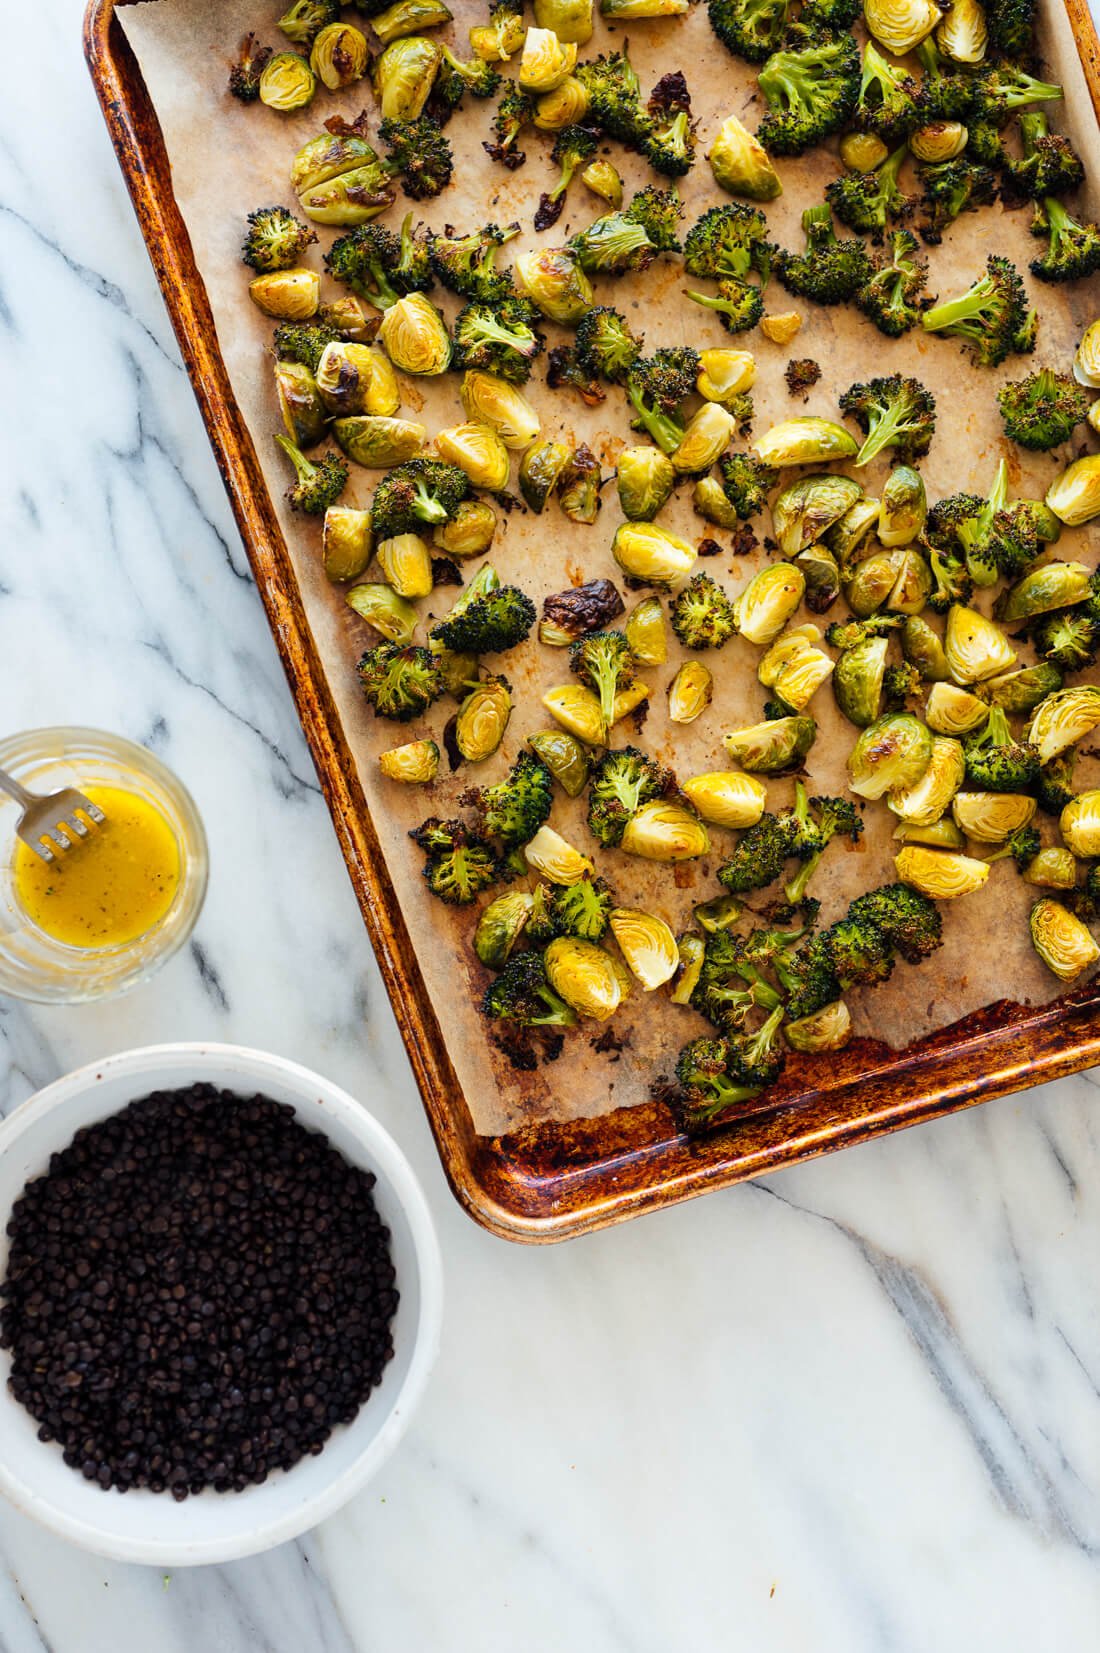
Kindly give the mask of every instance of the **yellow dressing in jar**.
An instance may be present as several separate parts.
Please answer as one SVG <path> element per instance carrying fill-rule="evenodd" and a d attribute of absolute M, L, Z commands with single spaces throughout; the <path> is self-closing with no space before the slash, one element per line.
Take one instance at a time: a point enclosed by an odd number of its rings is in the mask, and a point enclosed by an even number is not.
<path fill-rule="evenodd" d="M 82 788 L 86 796 L 103 810 L 107 820 L 99 827 L 89 825 L 89 834 L 47 864 L 23 841 L 17 841 L 13 864 L 15 894 L 30 921 L 56 941 L 77 948 L 102 948 L 134 941 L 162 921 L 171 906 L 180 880 L 180 855 L 176 838 L 165 816 L 141 796 L 115 786 L 90 784 Z"/>

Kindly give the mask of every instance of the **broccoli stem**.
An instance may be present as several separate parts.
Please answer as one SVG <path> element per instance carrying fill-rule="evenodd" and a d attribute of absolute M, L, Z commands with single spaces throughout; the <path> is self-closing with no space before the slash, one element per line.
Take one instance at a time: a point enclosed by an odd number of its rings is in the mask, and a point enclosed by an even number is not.
<path fill-rule="evenodd" d="M 684 428 L 674 417 L 647 408 L 642 398 L 642 393 L 636 386 L 628 385 L 628 394 L 640 422 L 666 454 L 671 454 L 680 446 L 684 435 Z"/>

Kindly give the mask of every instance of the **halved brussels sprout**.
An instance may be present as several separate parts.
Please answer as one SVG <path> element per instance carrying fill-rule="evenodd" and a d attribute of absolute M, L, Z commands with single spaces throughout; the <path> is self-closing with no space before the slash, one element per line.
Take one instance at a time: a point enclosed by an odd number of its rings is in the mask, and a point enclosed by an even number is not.
<path fill-rule="evenodd" d="M 931 0 L 864 0 L 864 17 L 869 33 L 895 57 L 903 57 L 928 36 L 943 16 L 941 9 Z"/>
<path fill-rule="evenodd" d="M 1090 570 L 1081 564 L 1055 560 L 1034 568 L 1013 585 L 1001 593 L 994 604 L 994 614 L 998 621 L 1012 623 L 1026 620 L 1038 615 L 1086 601 L 1090 595 Z"/>
<path fill-rule="evenodd" d="M 476 500 L 465 500 L 458 505 L 452 518 L 433 529 L 433 543 L 437 549 L 461 560 L 484 553 L 491 545 L 496 529 L 496 514 L 488 503 Z"/>
<path fill-rule="evenodd" d="M 998 706 L 1010 713 L 1020 715 L 1030 713 L 1048 696 L 1061 689 L 1064 675 L 1057 666 L 1050 662 L 1040 662 L 1034 666 L 1006 673 L 986 681 L 979 686 L 979 697 L 991 705 Z"/>
<path fill-rule="evenodd" d="M 567 796 L 575 798 L 584 790 L 590 771 L 590 758 L 580 743 L 563 729 L 540 731 L 528 737 L 528 744 L 548 769 Z"/>
<path fill-rule="evenodd" d="M 909 466 L 895 466 L 884 484 L 879 508 L 878 535 L 880 542 L 888 549 L 909 546 L 923 528 L 927 513 L 926 491 L 920 474 Z"/>
<path fill-rule="evenodd" d="M 1073 368 L 1074 376 L 1081 385 L 1091 388 L 1100 388 L 1100 319 L 1090 324 L 1082 336 L 1075 354 Z"/>
<path fill-rule="evenodd" d="M 782 489 L 772 505 L 773 531 L 783 557 L 793 558 L 804 549 L 824 538 L 829 529 L 840 522 L 859 500 L 863 490 L 859 483 L 845 476 L 821 473 L 799 479 Z M 877 521 L 877 507 L 873 513 L 873 520 Z"/>
<path fill-rule="evenodd" d="M 544 824 L 524 848 L 524 855 L 529 865 L 539 874 L 555 884 L 566 885 L 577 882 L 594 874 L 593 863 L 551 827 Z"/>
<path fill-rule="evenodd" d="M 649 860 L 671 863 L 699 857 L 709 852 L 710 842 L 705 826 L 697 817 L 677 803 L 657 798 L 641 806 L 630 819 L 623 834 L 620 846 L 623 852 Z"/>
<path fill-rule="evenodd" d="M 595 159 L 581 173 L 582 181 L 590 191 L 610 204 L 615 211 L 621 208 L 624 196 L 622 179 L 613 164 L 605 159 Z"/>
<path fill-rule="evenodd" d="M 371 17 L 371 28 L 383 47 L 396 39 L 417 33 L 423 29 L 440 26 L 453 20 L 453 14 L 441 0 L 395 0 L 395 3 Z"/>
<path fill-rule="evenodd" d="M 512 698 L 508 684 L 503 678 L 491 677 L 480 682 L 463 700 L 456 718 L 454 730 L 455 746 L 468 762 L 483 762 L 497 750 L 507 727 L 512 709 Z"/>
<path fill-rule="evenodd" d="M 1062 836 L 1071 852 L 1079 858 L 1092 858 L 1100 856 L 1100 790 L 1086 790 L 1074 796 L 1062 811 L 1059 824 Z"/>
<path fill-rule="evenodd" d="M 697 480 L 693 489 L 692 502 L 694 510 L 706 521 L 730 531 L 738 529 L 740 520 L 735 509 L 730 503 L 721 486 L 713 477 L 704 477 Z"/>
<path fill-rule="evenodd" d="M 479 663 L 475 655 L 450 650 L 436 640 L 429 639 L 429 648 L 434 657 L 445 691 L 456 700 L 461 701 L 477 677 Z"/>
<path fill-rule="evenodd" d="M 888 808 L 904 822 L 920 826 L 932 825 L 942 817 L 965 779 L 965 763 L 962 745 L 957 741 L 946 737 L 934 737 L 931 743 L 931 754 L 923 775 L 913 784 L 906 788 L 889 791 L 886 800 Z"/>
<path fill-rule="evenodd" d="M 468 31 L 472 51 L 485 62 L 495 63 L 509 61 L 521 48 L 525 39 L 526 27 L 521 10 L 514 11 L 498 5 L 490 14 L 492 20 L 489 25 L 475 26 Z"/>
<path fill-rule="evenodd" d="M 349 606 L 389 641 L 403 645 L 408 644 L 415 633 L 418 617 L 415 609 L 390 586 L 382 583 L 363 583 L 347 591 L 346 600 Z"/>
<path fill-rule="evenodd" d="M 786 563 L 775 563 L 767 566 L 757 572 L 734 601 L 735 618 L 739 632 L 751 643 L 761 646 L 771 643 L 778 636 L 800 605 L 805 591 L 805 577 L 797 566 Z"/>
<path fill-rule="evenodd" d="M 984 725 L 988 718 L 989 708 L 982 700 L 965 690 L 947 682 L 937 682 L 932 687 L 925 706 L 925 721 L 939 734 L 957 736 L 970 732 Z"/>
<path fill-rule="evenodd" d="M 517 388 L 500 377 L 472 368 L 464 373 L 460 391 L 463 408 L 469 420 L 478 421 L 494 430 L 506 448 L 518 451 L 525 450 L 539 437 L 540 421 L 538 413 Z"/>
<path fill-rule="evenodd" d="M 908 615 L 899 635 L 904 660 L 916 669 L 924 681 L 934 683 L 949 679 L 950 671 L 941 639 L 928 623 L 918 615 Z"/>
<path fill-rule="evenodd" d="M 789 344 L 801 329 L 802 317 L 797 311 L 765 314 L 760 323 L 760 329 L 768 339 L 777 344 L 784 345 Z"/>
<path fill-rule="evenodd" d="M 311 102 L 316 90 L 316 77 L 308 62 L 297 53 L 286 52 L 277 54 L 269 59 L 261 75 L 259 83 L 259 100 L 267 106 L 281 112 L 291 112 L 305 107 Z"/>
<path fill-rule="evenodd" d="M 873 133 L 855 131 L 846 134 L 841 140 L 839 148 L 842 163 L 848 171 L 860 173 L 874 172 L 889 155 L 888 146 Z"/>
<path fill-rule="evenodd" d="M 622 1002 L 623 990 L 611 956 L 595 943 L 571 936 L 554 938 L 547 947 L 544 956 L 546 975 L 552 989 L 577 1013 L 602 1022 L 610 1018 Z"/>
<path fill-rule="evenodd" d="M 310 69 L 332 91 L 338 91 L 362 79 L 367 70 L 370 55 L 366 38 L 357 28 L 341 23 L 333 23 L 322 29 L 314 39 L 310 56 Z"/>
<path fill-rule="evenodd" d="M 559 485 L 559 503 L 562 513 L 573 522 L 588 525 L 594 523 L 601 506 L 600 491 L 602 480 L 600 463 L 587 444 L 581 444 L 572 451 L 568 462 L 562 473 Z"/>
<path fill-rule="evenodd" d="M 782 192 L 782 184 L 767 151 L 757 138 L 749 132 L 736 115 L 730 115 L 720 126 L 707 156 L 715 181 L 729 193 L 760 202 L 774 201 Z"/>
<path fill-rule="evenodd" d="M 730 928 L 737 922 L 743 910 L 743 903 L 731 894 L 725 893 L 693 908 L 693 916 L 697 924 L 708 934 L 715 934 Z"/>
<path fill-rule="evenodd" d="M 380 769 L 386 777 L 405 784 L 425 784 L 433 780 L 438 772 L 440 757 L 439 748 L 433 740 L 422 739 L 395 747 L 380 754 L 378 760 Z"/>
<path fill-rule="evenodd" d="M 640 909 L 630 908 L 614 908 L 610 915 L 610 928 L 630 970 L 646 992 L 655 990 L 673 977 L 679 965 L 679 953 L 674 933 L 665 921 Z"/>
<path fill-rule="evenodd" d="M 1050 846 L 1039 851 L 1022 874 L 1024 881 L 1034 886 L 1066 890 L 1075 889 L 1078 863 L 1067 848 Z"/>
<path fill-rule="evenodd" d="M 382 313 L 365 304 L 353 294 L 345 294 L 321 305 L 318 312 L 318 318 L 333 328 L 347 341 L 362 344 L 370 344 L 376 336 Z M 395 400 L 392 408 L 370 406 L 367 411 L 379 413 L 395 412 L 399 402 Z M 386 359 L 379 351 L 375 355 L 384 362 L 392 379 L 392 372 Z"/>
<path fill-rule="evenodd" d="M 809 623 L 786 629 L 765 651 L 758 663 L 757 678 L 764 687 L 774 687 L 783 671 L 792 659 L 821 640 L 821 631 L 815 624 Z"/>
<path fill-rule="evenodd" d="M 939 164 L 958 157 L 967 146 L 969 135 L 967 127 L 959 122 L 952 120 L 940 120 L 925 124 L 911 134 L 908 141 L 910 150 L 916 159 L 927 164 Z"/>
<path fill-rule="evenodd" d="M 463 470 L 475 487 L 494 493 L 506 490 L 511 467 L 508 451 L 496 432 L 487 425 L 476 421 L 468 421 L 437 433 L 433 443 L 444 461 Z"/>
<path fill-rule="evenodd" d="M 617 528 L 612 545 L 612 554 L 619 567 L 629 576 L 660 589 L 670 589 L 691 573 L 697 555 L 695 549 L 681 539 L 655 524 L 646 522 L 626 522 Z"/>
<path fill-rule="evenodd" d="M 528 922 L 533 905 L 533 897 L 528 891 L 506 891 L 490 902 L 480 915 L 473 939 L 474 950 L 481 963 L 488 968 L 499 970 L 505 965 Z"/>
<path fill-rule="evenodd" d="M 687 932 L 679 937 L 677 942 L 678 962 L 669 996 L 670 1002 L 680 1005 L 689 1005 L 693 994 L 698 984 L 705 958 L 705 944 L 702 937 L 693 932 Z"/>
<path fill-rule="evenodd" d="M 988 31 L 984 9 L 978 0 L 953 0 L 945 16 L 936 29 L 936 42 L 943 55 L 955 63 L 967 65 L 977 64 L 985 58 L 988 44 Z"/>
<path fill-rule="evenodd" d="M 381 117 L 409 123 L 420 116 L 431 93 L 442 59 L 442 53 L 438 43 L 425 36 L 410 36 L 397 39 L 386 46 L 373 65 L 373 86 Z"/>
<path fill-rule="evenodd" d="M 291 168 L 291 185 L 296 194 L 306 193 L 342 174 L 379 164 L 377 155 L 367 138 L 360 122 L 351 125 L 341 121 L 337 128 L 331 132 L 327 129 L 305 144 L 296 154 Z"/>
<path fill-rule="evenodd" d="M 842 565 L 841 580 L 849 606 L 857 617 L 865 618 L 888 605 L 888 600 L 897 583 L 902 570 L 903 551 L 890 552 L 880 551 L 865 558 L 856 565 Z"/>
<path fill-rule="evenodd" d="M 951 850 L 965 850 L 966 844 L 965 836 L 950 816 L 945 815 L 937 821 L 925 826 L 900 821 L 892 835 L 895 840 L 906 843 Z"/>
<path fill-rule="evenodd" d="M 540 515 L 571 457 L 571 449 L 560 442 L 550 441 L 528 449 L 520 463 L 518 479 L 521 494 L 528 508 Z"/>
<path fill-rule="evenodd" d="M 303 364 L 291 361 L 275 361 L 274 366 L 276 392 L 285 430 L 293 443 L 302 450 L 316 445 L 324 437 L 327 426 L 326 414 L 313 373 Z"/>
<path fill-rule="evenodd" d="M 560 41 L 579 45 L 586 44 L 593 36 L 593 9 L 592 0 L 535 0 L 534 6 L 535 22 L 541 28 L 552 30 Z"/>
<path fill-rule="evenodd" d="M 563 325 L 575 327 L 595 302 L 591 281 L 566 248 L 542 248 L 516 255 L 514 262 L 514 273 L 520 289 L 544 316 Z"/>
<path fill-rule="evenodd" d="M 1100 454 L 1092 453 L 1077 459 L 1057 477 L 1047 490 L 1045 503 L 1061 522 L 1069 526 L 1078 526 L 1100 515 Z"/>
<path fill-rule="evenodd" d="M 1086 416 L 1086 421 L 1092 430 L 1100 435 L 1100 399 L 1096 399 L 1091 405 Z"/>
<path fill-rule="evenodd" d="M 334 341 L 325 347 L 317 367 L 316 384 L 325 408 L 334 415 L 358 415 L 368 411 L 365 406 L 366 393 L 374 375 L 375 352 L 368 346 L 344 341 Z"/>
<path fill-rule="evenodd" d="M 676 473 L 673 463 L 658 446 L 644 444 L 625 448 L 619 456 L 617 467 L 617 489 L 623 515 L 631 522 L 649 522 L 654 518 L 670 497 L 676 482 Z"/>
<path fill-rule="evenodd" d="M 1032 942 L 1038 956 L 1061 981 L 1072 982 L 1100 958 L 1100 948 L 1086 925 L 1063 905 L 1046 896 L 1036 903 L 1030 914 L 1029 925 Z"/>
<path fill-rule="evenodd" d="M 416 600 L 430 595 L 434 586 L 430 552 L 423 539 L 412 532 L 379 541 L 375 549 L 375 556 L 386 580 L 400 596 Z"/>
<path fill-rule="evenodd" d="M 842 651 L 836 663 L 833 679 L 833 690 L 840 712 L 858 727 L 869 727 L 879 715 L 882 689 L 888 649 L 887 637 L 866 637 L 856 644 Z"/>
<path fill-rule="evenodd" d="M 663 607 L 656 597 L 648 597 L 641 600 L 630 613 L 623 628 L 632 654 L 638 662 L 648 665 L 661 665 L 667 661 L 667 631 Z"/>
<path fill-rule="evenodd" d="M 1050 696 L 1037 707 L 1027 732 L 1027 738 L 1039 751 L 1041 764 L 1045 765 L 1089 734 L 1100 724 L 1100 688 L 1093 685 L 1081 684 L 1064 689 Z"/>
<path fill-rule="evenodd" d="M 854 562 L 859 554 L 870 551 L 879 519 L 880 501 L 876 498 L 863 496 L 861 487 L 854 479 L 844 478 L 860 491 L 838 521 L 829 528 L 824 536 L 825 543 L 845 568 Z"/>
<path fill-rule="evenodd" d="M 251 300 L 263 313 L 278 320 L 304 321 L 314 317 L 319 304 L 320 276 L 314 271 L 302 268 L 294 268 L 260 274 L 250 281 L 248 289 Z"/>
<path fill-rule="evenodd" d="M 988 879 L 990 869 L 987 863 L 962 854 L 942 851 L 917 845 L 905 845 L 895 857 L 895 867 L 900 880 L 936 901 L 955 899 L 981 888 Z"/>
<path fill-rule="evenodd" d="M 518 74 L 519 85 L 523 90 L 538 94 L 551 92 L 571 75 L 577 63 L 577 44 L 573 42 L 561 42 L 553 29 L 529 27 L 525 38 Z"/>
<path fill-rule="evenodd" d="M 772 685 L 779 701 L 793 712 L 803 712 L 817 691 L 833 673 L 836 662 L 821 650 L 807 644 L 788 655 L 780 667 Z"/>
<path fill-rule="evenodd" d="M 600 0 L 601 16 L 607 19 L 630 21 L 683 15 L 689 10 L 690 0 Z"/>
<path fill-rule="evenodd" d="M 850 1041 L 852 1034 L 850 1014 L 844 1000 L 837 1000 L 810 1014 L 784 1023 L 783 1032 L 787 1042 L 796 1052 L 813 1054 L 843 1049 Z"/>
<path fill-rule="evenodd" d="M 613 727 L 637 708 L 649 695 L 649 686 L 638 678 L 629 687 L 618 691 L 614 697 L 611 722 Z"/>
<path fill-rule="evenodd" d="M 341 449 L 350 459 L 367 468 L 386 469 L 404 462 L 419 454 L 424 444 L 426 432 L 423 426 L 413 421 L 389 417 L 359 415 L 334 421 L 331 432 Z"/>
<path fill-rule="evenodd" d="M 671 722 L 684 724 L 694 721 L 709 705 L 713 695 L 713 677 L 709 670 L 698 660 L 690 660 L 681 665 L 669 686 L 668 695 L 668 715 Z"/>
<path fill-rule="evenodd" d="M 327 578 L 338 583 L 358 577 L 369 564 L 373 546 L 370 511 L 335 505 L 327 508 L 324 519 L 322 537 L 322 565 Z"/>
<path fill-rule="evenodd" d="M 964 685 L 976 683 L 1008 670 L 1016 663 L 1017 655 L 1002 631 L 982 614 L 971 608 L 955 604 L 948 611 L 944 644 L 948 665 L 956 682 Z"/>
<path fill-rule="evenodd" d="M 401 396 L 393 366 L 383 350 L 373 347 L 369 352 L 370 357 L 369 372 L 363 371 L 366 380 L 362 412 L 370 415 L 388 417 L 395 415 L 400 405 Z M 360 357 L 360 366 L 364 365 Z"/>
<path fill-rule="evenodd" d="M 720 403 L 727 403 L 747 392 L 754 383 L 756 375 L 755 359 L 749 351 L 733 348 L 712 348 L 700 352 L 696 389 L 705 400 Z"/>
<path fill-rule="evenodd" d="M 538 99 L 533 117 L 533 124 L 540 130 L 558 132 L 571 125 L 582 123 L 590 108 L 590 96 L 584 85 L 574 76 L 570 75 L 557 88 Z"/>
<path fill-rule="evenodd" d="M 588 688 L 580 684 L 565 684 L 550 689 L 542 697 L 542 705 L 567 732 L 589 745 L 598 746 L 606 744 L 607 733 L 598 697 Z"/>
<path fill-rule="evenodd" d="M 897 576 L 886 606 L 893 611 L 907 615 L 917 615 L 927 604 L 932 588 L 932 581 L 929 565 L 918 551 L 911 549 L 890 554 L 899 558 Z"/>
<path fill-rule="evenodd" d="M 1036 801 L 1027 795 L 968 791 L 959 791 L 952 801 L 952 815 L 959 828 L 970 838 L 977 842 L 995 844 L 1003 843 L 1017 829 L 1029 824 L 1036 812 Z"/>
<path fill-rule="evenodd" d="M 836 422 L 816 417 L 804 416 L 781 421 L 752 442 L 751 446 L 762 463 L 774 468 L 815 463 L 821 461 L 855 456 L 859 446 L 849 431 Z"/>
<path fill-rule="evenodd" d="M 760 820 L 766 806 L 767 796 L 764 784 L 750 774 L 739 771 L 710 772 L 690 778 L 682 784 L 682 790 L 700 817 L 708 823 L 732 829 L 747 828 Z"/>
<path fill-rule="evenodd" d="M 798 765 L 808 752 L 816 739 L 817 727 L 813 718 L 805 715 L 779 718 L 725 733 L 722 738 L 729 755 L 744 769 L 754 773 L 776 774 Z"/>
<path fill-rule="evenodd" d="M 871 800 L 882 798 L 888 792 L 902 792 L 918 783 L 931 761 L 933 738 L 926 726 L 910 713 L 897 712 L 885 715 L 863 730 L 853 748 L 847 763 L 849 788 L 859 796 Z"/>
<path fill-rule="evenodd" d="M 302 212 L 314 222 L 329 226 L 351 228 L 366 224 L 393 205 L 397 195 L 388 168 L 377 159 L 361 167 L 340 173 L 329 181 L 302 192 L 297 199 Z"/>
<path fill-rule="evenodd" d="M 421 293 L 415 292 L 401 298 L 386 310 L 379 331 L 379 339 L 394 366 L 413 376 L 436 376 L 445 372 L 451 363 L 452 343 L 445 323 L 437 308 Z"/>
<path fill-rule="evenodd" d="M 683 439 L 671 456 L 671 462 L 676 471 L 685 475 L 696 475 L 707 471 L 727 448 L 734 434 L 736 422 L 732 415 L 718 402 L 706 401 L 688 422 Z"/>
<path fill-rule="evenodd" d="M 794 564 L 802 573 L 806 582 L 804 602 L 812 612 L 820 614 L 825 612 L 839 596 L 841 588 L 839 567 L 835 556 L 823 544 L 817 544 L 800 553 L 794 560 Z"/>

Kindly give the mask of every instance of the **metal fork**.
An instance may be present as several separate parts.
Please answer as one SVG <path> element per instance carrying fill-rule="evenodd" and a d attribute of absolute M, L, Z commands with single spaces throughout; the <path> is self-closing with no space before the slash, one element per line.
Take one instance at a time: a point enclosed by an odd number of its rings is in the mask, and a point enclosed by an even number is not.
<path fill-rule="evenodd" d="M 28 792 L 7 772 L 0 768 L 0 789 L 21 805 L 23 813 L 16 827 L 17 836 L 48 864 L 56 860 L 55 850 L 62 851 L 70 849 L 74 839 L 86 838 L 89 828 L 76 812 L 81 810 L 96 826 L 107 820 L 104 812 L 77 789 L 68 788 L 43 796 Z"/>

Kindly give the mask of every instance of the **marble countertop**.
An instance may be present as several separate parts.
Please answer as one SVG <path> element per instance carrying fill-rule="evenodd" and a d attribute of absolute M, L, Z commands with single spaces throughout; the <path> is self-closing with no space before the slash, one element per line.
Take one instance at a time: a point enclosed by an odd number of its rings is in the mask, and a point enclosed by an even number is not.
<path fill-rule="evenodd" d="M 967 1653 L 1095 1646 L 1100 1612 L 1100 1136 L 1094 1076 L 1072 1078 L 562 1247 L 527 1250 L 493 1239 L 464 1217 L 447 1190 L 214 464 L 80 55 L 79 0 L 46 0 L 23 9 L 0 117 L 0 328 L 6 389 L 0 524 L 0 630 L 4 729 L 75 720 L 115 729 L 154 748 L 193 788 L 212 840 L 211 893 L 191 947 L 146 988 L 99 1008 L 38 1009 L 0 1000 L 0 1102 L 6 1110 L 77 1063 L 135 1044 L 213 1037 L 266 1047 L 314 1066 L 362 1097 L 400 1141 L 423 1180 L 441 1235 L 449 1287 L 442 1355 L 427 1398 L 398 1454 L 368 1491 L 305 1540 L 249 1562 L 167 1576 L 83 1555 L 0 1506 L 0 1648 L 5 1653 L 511 1653 L 667 1653 Z"/>

